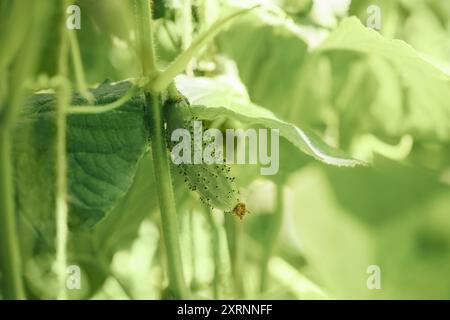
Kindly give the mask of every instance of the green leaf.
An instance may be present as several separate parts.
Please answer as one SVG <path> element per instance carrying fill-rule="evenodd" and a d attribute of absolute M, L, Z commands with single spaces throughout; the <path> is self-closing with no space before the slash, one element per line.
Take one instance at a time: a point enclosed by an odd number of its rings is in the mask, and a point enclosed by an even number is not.
<path fill-rule="evenodd" d="M 106 251 L 108 255 L 118 250 L 128 246 L 137 235 L 140 226 L 143 220 L 149 217 L 153 210 L 157 209 L 157 195 L 154 191 L 155 185 L 152 159 L 148 151 L 143 157 L 139 163 L 132 186 L 125 197 L 121 199 L 109 215 L 99 223 L 96 226 L 93 231 L 101 248 Z"/>
<path fill-rule="evenodd" d="M 126 194 L 132 183 L 138 163 L 146 148 L 148 138 L 144 120 L 141 96 L 136 96 L 120 108 L 107 113 L 84 115 L 69 115 L 67 137 L 69 192 L 70 220 L 72 226 L 92 226 L 109 213 L 120 199 Z M 16 130 L 16 147 L 15 154 L 18 159 L 16 163 L 18 198 L 19 206 L 27 216 L 38 224 L 45 224 L 46 228 L 39 227 L 40 231 L 53 228 L 53 196 L 54 140 L 55 128 L 53 108 L 54 96 L 50 94 L 38 94 L 32 98 L 25 110 L 23 120 Z M 129 83 L 124 82 L 117 84 L 105 83 L 93 90 L 97 105 L 106 104 L 120 98 L 130 87 Z M 86 103 L 76 94 L 73 98 L 73 105 Z M 39 218 L 39 214 L 47 217 L 45 219 Z M 36 203 L 46 202 L 45 206 Z M 44 184 L 48 188 L 41 188 Z"/>
<path fill-rule="evenodd" d="M 438 67 L 433 65 L 425 60 L 423 56 L 404 41 L 386 39 L 373 29 L 364 27 L 360 21 L 354 17 L 350 17 L 343 20 L 337 29 L 333 30 L 327 38 L 316 50 L 320 51 L 329 50 L 347 50 L 356 51 L 368 54 L 378 55 L 391 61 L 400 72 L 405 73 L 405 76 L 421 73 L 428 77 L 443 80 L 441 81 L 449 80 L 450 76 Z"/>
<path fill-rule="evenodd" d="M 214 79 L 208 78 L 191 78 L 184 76 L 177 77 L 177 85 L 180 90 L 189 100 L 192 106 L 193 113 L 201 119 L 209 120 L 213 120 L 221 116 L 233 119 L 249 125 L 261 125 L 268 128 L 275 129 L 279 129 L 280 134 L 303 152 L 325 163 L 338 166 L 352 166 L 364 164 L 362 162 L 348 157 L 342 152 L 329 146 L 310 130 L 300 128 L 290 123 L 284 121 L 276 117 L 273 113 L 266 109 L 252 103 L 247 96 L 243 87 L 235 78 L 231 80 L 224 77 L 219 77 Z"/>
<path fill-rule="evenodd" d="M 81 224 L 93 225 L 113 209 L 118 199 L 122 198 L 127 192 L 131 185 L 140 159 L 146 149 L 148 137 L 144 121 L 143 104 L 141 97 L 137 96 L 122 107 L 112 112 L 90 115 L 71 115 L 68 119 L 68 138 L 69 180 L 70 203 L 72 211 L 76 212 L 76 216 Z M 115 85 L 104 84 L 94 91 L 98 104 L 105 104 L 117 100 L 130 88 L 128 82 Z"/>
<path fill-rule="evenodd" d="M 405 131 L 423 134 L 445 140 L 450 138 L 450 99 L 450 75 L 442 68 L 428 61 L 424 55 L 415 50 L 404 41 L 386 39 L 374 30 L 364 27 L 356 17 L 345 18 L 341 23 L 317 49 L 318 52 L 342 50 L 351 51 L 362 53 L 374 58 L 386 61 L 398 74 L 400 83 L 404 92 L 403 101 L 391 108 L 395 113 L 397 108 L 401 110 L 401 123 Z"/>
<path fill-rule="evenodd" d="M 128 246 L 137 235 L 140 224 L 156 206 L 156 199 L 152 195 L 153 181 L 151 161 L 148 157 L 141 160 L 146 150 L 148 137 L 145 125 L 141 97 L 137 95 L 120 108 L 106 113 L 69 115 L 67 129 L 69 200 L 71 231 L 69 237 L 68 262 L 82 267 L 83 290 L 72 296 L 88 298 L 98 290 L 108 275 L 108 267 L 115 251 Z M 37 274 L 51 275 L 55 234 L 55 200 L 54 196 L 55 176 L 55 135 L 54 94 L 35 94 L 29 101 L 23 111 L 23 115 L 14 133 L 15 180 L 16 200 L 19 216 L 22 251 L 27 282 L 34 295 L 54 298 L 46 288 L 52 285 L 53 278 L 47 278 L 43 281 L 36 281 Z M 112 84 L 107 82 L 92 90 L 97 104 L 102 105 L 115 101 L 128 92 L 131 84 L 127 82 Z M 71 100 L 74 105 L 86 103 L 76 93 Z M 77 228 L 81 226 L 93 228 Z"/>
<path fill-rule="evenodd" d="M 431 58 L 417 51 L 403 41 L 386 39 L 375 31 L 365 27 L 354 17 L 344 19 L 337 28 L 329 32 L 293 23 L 289 18 L 282 19 L 276 14 L 253 14 L 240 21 L 219 37 L 218 42 L 222 51 L 236 62 L 240 76 L 247 87 L 252 101 L 272 111 L 297 125 L 312 127 L 320 131 L 333 132 L 339 141 L 339 146 L 346 151 L 355 136 L 369 132 L 397 138 L 407 134 L 423 140 L 437 139 L 447 141 L 450 137 L 450 83 L 448 71 Z"/>
<path fill-rule="evenodd" d="M 70 249 L 69 259 L 71 264 L 80 265 L 89 280 L 90 291 L 86 297 L 87 299 L 98 290 L 103 285 L 105 280 L 109 276 L 108 271 L 114 256 L 118 251 L 128 249 L 139 234 L 139 230 L 143 221 L 150 216 L 152 212 L 157 209 L 157 196 L 153 191 L 155 187 L 153 176 L 153 172 L 152 159 L 148 151 L 139 162 L 133 183 L 126 195 L 121 199 L 117 203 L 112 211 L 92 229 L 84 230 L 77 230 L 71 234 Z"/>

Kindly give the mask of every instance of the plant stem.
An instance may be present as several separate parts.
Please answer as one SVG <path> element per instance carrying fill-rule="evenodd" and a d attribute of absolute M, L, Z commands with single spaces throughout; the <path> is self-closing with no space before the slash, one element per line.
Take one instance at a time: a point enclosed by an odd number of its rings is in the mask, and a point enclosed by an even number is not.
<path fill-rule="evenodd" d="M 67 254 L 68 222 L 67 187 L 67 156 L 66 143 L 67 111 L 70 104 L 70 91 L 69 86 L 66 81 L 67 77 L 67 70 L 69 46 L 67 30 L 63 28 L 61 34 L 58 65 L 58 76 L 60 83 L 56 92 L 56 190 L 56 260 L 58 283 L 58 289 L 57 298 L 62 300 L 67 298 L 66 285 Z"/>
<path fill-rule="evenodd" d="M 191 0 L 183 0 L 182 15 L 182 23 L 183 27 L 182 40 L 182 49 L 185 50 L 191 45 L 192 39 L 193 26 L 192 25 L 192 5 Z"/>
<path fill-rule="evenodd" d="M 211 229 L 212 237 L 212 251 L 214 263 L 214 272 L 213 287 L 214 299 L 220 299 L 220 287 L 222 282 L 221 263 L 220 253 L 221 249 L 220 241 L 220 227 L 214 215 L 214 212 L 209 208 L 205 206 L 203 210 L 205 214 Z"/>
<path fill-rule="evenodd" d="M 68 231 L 67 181 L 67 168 L 66 145 L 66 111 L 68 104 L 67 95 L 64 88 L 60 88 L 57 93 L 58 97 L 57 108 L 57 125 L 56 142 L 57 146 L 56 157 L 56 173 L 57 177 L 56 186 L 56 225 L 57 229 L 56 242 L 56 254 L 58 283 L 58 299 L 66 299 L 66 277 L 67 255 L 66 255 Z"/>
<path fill-rule="evenodd" d="M 172 296 L 177 299 L 182 299 L 187 297 L 187 289 L 184 281 L 179 239 L 178 235 L 179 231 L 175 205 L 175 199 L 173 191 L 172 180 L 170 172 L 168 155 L 163 123 L 161 115 L 161 106 L 160 97 L 146 93 L 146 106 L 150 114 L 152 143 L 151 142 L 154 166 L 155 178 L 157 185 L 163 232 L 168 263 L 169 286 L 169 290 Z"/>
<path fill-rule="evenodd" d="M 0 266 L 2 273 L 2 283 L 3 299 L 26 299 L 23 283 L 20 244 L 17 234 L 16 217 L 14 195 L 12 155 L 12 131 L 20 112 L 20 107 L 23 100 L 24 88 L 23 84 L 34 73 L 42 35 L 41 31 L 46 29 L 46 10 L 47 3 L 14 1 L 8 3 L 12 6 L 9 18 L 1 21 L 1 28 L 10 31 L 2 34 L 0 43 L 5 46 L 6 52 L 0 53 L 0 80 L 5 81 L 8 89 L 0 93 L 8 96 L 0 98 L 0 102 L 5 104 L 0 107 Z M 6 72 L 6 67 L 10 67 L 10 72 Z"/>
<path fill-rule="evenodd" d="M 25 297 L 22 280 L 21 271 L 21 261 L 19 243 L 17 236 L 17 231 L 15 219 L 15 214 L 13 194 L 12 171 L 11 159 L 10 158 L 11 152 L 10 129 L 0 124 L 0 260 L 2 273 L 3 295 L 3 299 L 24 299 Z"/>
<path fill-rule="evenodd" d="M 2 3 L 4 5 L 2 15 L 0 18 L 0 30 L 8 30 L 8 32 L 2 32 L 0 35 L 0 42 L 2 45 L 2 49 L 0 55 L 0 71 L 4 70 L 15 58 L 24 40 L 26 39 L 29 26 L 32 21 L 26 11 L 36 9 L 34 8 L 30 8 L 28 2 L 20 1 L 11 1 Z"/>
<path fill-rule="evenodd" d="M 72 106 L 67 109 L 68 113 L 73 114 L 97 114 L 111 111 L 121 107 L 128 101 L 132 99 L 139 91 L 138 87 L 134 86 L 126 92 L 122 97 L 111 103 L 103 105 L 98 105 L 94 106 L 90 105 L 82 105 Z"/>
<path fill-rule="evenodd" d="M 156 57 L 153 38 L 153 29 L 152 14 L 151 10 L 150 1 L 146 0 L 135 0 L 135 16 L 137 28 L 137 35 L 138 49 L 139 55 L 142 65 L 144 76 L 152 77 L 157 73 L 158 67 L 157 69 Z"/>
<path fill-rule="evenodd" d="M 159 94 L 152 94 L 149 85 L 145 93 L 146 113 L 152 139 L 151 143 L 155 177 L 158 195 L 166 253 L 168 262 L 169 291 L 171 296 L 176 299 L 188 298 L 188 293 L 184 278 L 180 248 L 179 236 L 179 232 L 171 174 L 165 136 L 165 131 L 161 112 L 162 108 Z M 143 70 L 143 76 L 150 78 L 158 73 L 156 65 L 156 61 L 153 42 L 152 21 L 152 17 L 150 5 L 148 0 L 135 0 L 136 16 L 139 46 Z"/>
<path fill-rule="evenodd" d="M 196 247 L 195 238 L 196 234 L 195 229 L 194 214 L 193 210 L 189 210 L 186 214 L 188 215 L 187 220 L 188 218 L 189 232 L 190 249 L 191 255 L 190 253 L 191 262 L 190 260 L 192 271 L 192 276 L 190 284 L 190 291 L 194 293 L 197 289 L 198 283 L 197 277 L 196 258 Z"/>
<path fill-rule="evenodd" d="M 245 293 L 242 274 L 244 269 L 243 266 L 243 248 L 242 244 L 243 232 L 243 227 L 241 221 L 237 221 L 235 217 L 231 214 L 225 214 L 225 227 L 231 263 L 231 267 L 234 287 L 237 298 L 245 298 Z"/>
<path fill-rule="evenodd" d="M 67 35 L 70 42 L 71 53 L 73 65 L 77 86 L 80 93 L 91 105 L 94 101 L 94 97 L 92 93 L 88 89 L 86 82 L 85 74 L 84 73 L 82 60 L 80 51 L 77 36 L 75 30 L 70 30 Z"/>
<path fill-rule="evenodd" d="M 277 190 L 276 207 L 274 212 L 272 216 L 271 216 L 266 244 L 261 263 L 260 286 L 260 291 L 262 292 L 266 291 L 268 284 L 268 267 L 270 260 L 277 245 L 282 225 L 283 211 L 284 208 L 283 203 L 283 186 L 278 185 L 276 186 Z"/>
<path fill-rule="evenodd" d="M 183 97 L 180 93 L 176 87 L 175 83 L 173 82 L 171 82 L 167 89 L 168 98 L 174 101 L 177 101 L 183 99 Z"/>
<path fill-rule="evenodd" d="M 182 12 L 181 16 L 182 24 L 182 49 L 184 50 L 188 49 L 192 42 L 193 29 L 192 16 L 192 0 L 183 0 Z M 194 62 L 192 58 L 188 63 L 186 67 L 186 72 L 189 76 L 193 76 L 194 72 Z"/>

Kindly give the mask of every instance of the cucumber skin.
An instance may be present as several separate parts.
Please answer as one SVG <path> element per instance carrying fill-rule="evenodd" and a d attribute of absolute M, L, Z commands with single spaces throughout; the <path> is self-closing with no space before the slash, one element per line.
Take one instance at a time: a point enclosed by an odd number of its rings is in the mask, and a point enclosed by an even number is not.
<path fill-rule="evenodd" d="M 231 168 L 224 164 L 213 164 L 209 165 L 204 163 L 202 164 L 181 164 L 177 165 L 173 164 L 178 170 L 177 171 L 182 175 L 190 190 L 195 191 L 199 194 L 201 201 L 205 204 L 210 207 L 219 209 L 225 212 L 234 212 L 237 207 L 243 207 L 239 199 L 239 193 L 234 181 L 235 178 L 230 175 Z M 197 120 L 192 114 L 188 101 L 183 97 L 177 100 L 167 100 L 164 107 L 164 115 L 167 126 L 167 133 L 168 145 L 171 151 L 175 144 L 170 138 L 171 134 L 175 129 L 182 128 L 189 130 L 191 137 L 191 146 L 192 150 L 191 154 L 193 155 L 194 136 L 193 135 L 193 121 Z"/>

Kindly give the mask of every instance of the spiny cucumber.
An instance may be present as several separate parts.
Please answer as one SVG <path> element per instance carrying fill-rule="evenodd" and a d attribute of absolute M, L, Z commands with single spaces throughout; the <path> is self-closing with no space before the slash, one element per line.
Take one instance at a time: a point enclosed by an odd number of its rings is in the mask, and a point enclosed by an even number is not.
<path fill-rule="evenodd" d="M 245 204 L 239 200 L 239 192 L 234 182 L 235 178 L 230 175 L 231 168 L 224 164 L 207 164 L 203 160 L 201 164 L 187 163 L 174 164 L 178 169 L 179 173 L 183 175 L 190 190 L 196 191 L 199 195 L 202 202 L 210 207 L 214 207 L 227 212 L 231 212 L 242 219 L 248 211 Z M 172 132 L 176 129 L 187 129 L 190 134 L 191 155 L 194 156 L 194 121 L 199 120 L 193 116 L 188 102 L 183 96 L 176 100 L 167 100 L 164 107 L 164 115 L 167 125 L 167 133 L 168 145 L 172 153 L 173 147 L 178 143 L 171 140 Z"/>

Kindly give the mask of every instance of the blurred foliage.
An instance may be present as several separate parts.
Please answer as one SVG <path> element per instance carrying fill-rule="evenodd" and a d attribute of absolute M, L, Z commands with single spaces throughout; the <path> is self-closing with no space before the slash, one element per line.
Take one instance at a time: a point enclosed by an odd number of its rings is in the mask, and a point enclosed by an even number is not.
<path fill-rule="evenodd" d="M 177 78 L 177 87 L 193 103 L 193 113 L 215 127 L 263 127 L 280 129 L 280 172 L 275 176 L 261 178 L 258 165 L 233 166 L 233 171 L 251 213 L 242 222 L 227 219 L 221 212 L 205 210 L 178 177 L 174 176 L 185 277 L 195 298 L 315 299 L 334 298 L 366 299 L 450 299 L 450 114 L 450 2 L 446 0 L 269 0 L 260 8 L 235 21 L 194 59 L 185 74 Z M 69 264 L 82 267 L 82 290 L 70 291 L 70 299 L 162 299 L 167 285 L 166 264 L 162 243 L 152 164 L 140 108 L 140 95 L 122 108 L 107 114 L 69 117 L 68 143 L 69 149 L 71 218 L 83 216 L 92 226 L 84 229 L 72 223 L 68 251 Z M 53 165 L 55 123 L 52 114 L 50 93 L 33 96 L 23 111 L 14 134 L 15 196 L 27 294 L 30 299 L 55 298 L 54 252 Z M 139 63 L 134 47 L 134 8 L 128 0 L 77 0 L 82 12 L 82 27 L 77 34 L 88 84 L 94 89 L 98 104 L 112 101 L 124 93 L 103 92 L 105 79 L 122 80 L 139 76 Z M 191 18 L 193 38 L 208 28 L 221 13 L 255 1 L 211 0 L 192 0 L 191 17 L 182 16 L 184 0 L 162 1 L 153 0 L 156 45 L 161 69 L 168 64 L 183 50 L 186 40 L 183 19 Z M 55 75 L 58 56 L 58 39 L 65 16 L 56 10 L 48 12 L 48 21 L 56 26 L 46 32 L 35 77 L 40 74 Z M 369 290 L 366 285 L 371 264 L 381 267 L 381 290 Z M 366 27 L 371 4 L 380 7 L 381 29 L 376 31 Z M 4 65 L 0 64 L 0 113 L 9 91 Z M 315 159 L 336 165 L 359 163 L 350 158 L 367 162 L 371 165 L 351 168 L 327 165 Z M 263 267 L 267 270 L 268 286 L 262 291 Z M 281 215 L 280 231 L 274 233 L 272 227 Z M 9 10 L 0 0 L 0 18 Z M 7 40 L 1 18 L 0 41 Z M 269 247 L 274 252 L 264 261 Z M 77 93 L 73 101 L 83 102 Z"/>

